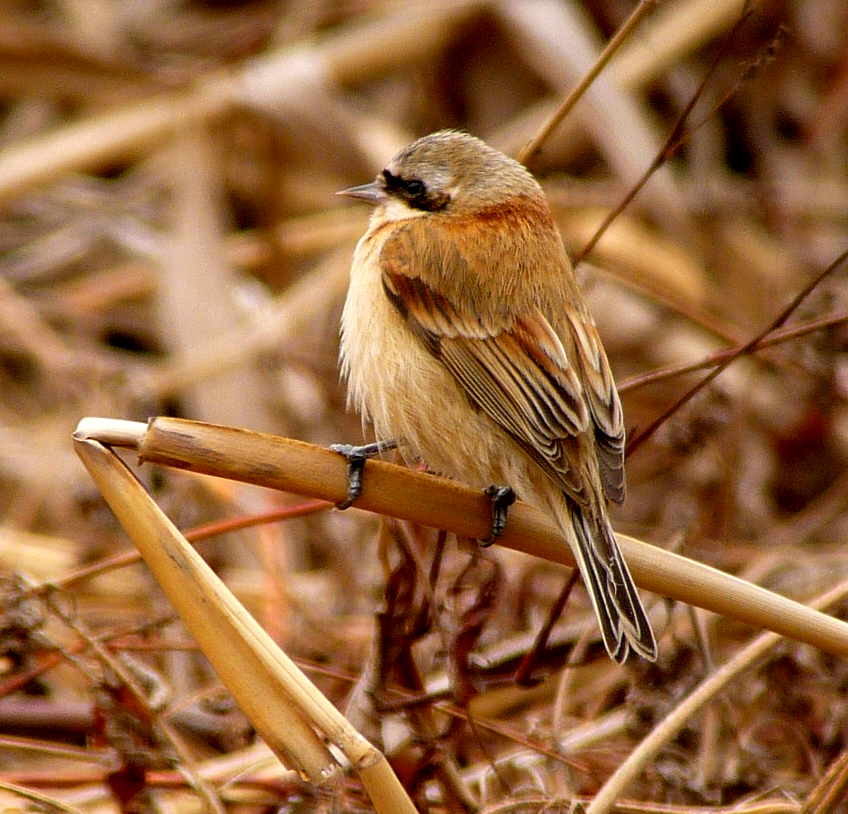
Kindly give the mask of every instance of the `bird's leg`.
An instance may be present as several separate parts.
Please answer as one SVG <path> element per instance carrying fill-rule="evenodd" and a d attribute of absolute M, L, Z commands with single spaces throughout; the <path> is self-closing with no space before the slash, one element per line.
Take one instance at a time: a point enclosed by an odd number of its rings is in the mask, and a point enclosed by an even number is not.
<path fill-rule="evenodd" d="M 389 440 L 358 446 L 347 444 L 334 444 L 330 446 L 330 450 L 344 456 L 348 462 L 347 473 L 348 477 L 347 498 L 335 505 L 340 511 L 349 508 L 361 495 L 362 489 L 363 473 L 366 461 L 370 458 L 389 450 L 396 449 L 398 445 L 397 441 Z"/>
<path fill-rule="evenodd" d="M 508 486 L 491 485 L 484 490 L 491 501 L 492 519 L 491 533 L 489 539 L 480 541 L 482 547 L 487 547 L 493 543 L 503 534 L 509 507 L 514 503 L 516 496 L 513 490 Z"/>

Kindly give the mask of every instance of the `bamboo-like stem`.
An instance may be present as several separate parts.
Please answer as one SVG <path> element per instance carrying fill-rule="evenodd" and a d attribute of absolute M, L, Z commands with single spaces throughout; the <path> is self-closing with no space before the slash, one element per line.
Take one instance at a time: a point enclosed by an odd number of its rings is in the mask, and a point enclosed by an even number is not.
<path fill-rule="evenodd" d="M 270 657 L 275 645 L 236 601 L 222 583 L 153 501 L 124 463 L 106 446 L 91 440 L 75 440 L 75 449 L 104 497 L 142 555 L 151 571 L 216 671 L 265 741 L 285 765 L 295 767 L 314 782 L 322 782 L 336 772 L 336 763 L 292 702 L 291 694 L 275 679 Z"/>
<path fill-rule="evenodd" d="M 75 438 L 75 449 L 108 503 L 144 557 L 146 563 L 213 667 L 264 740 L 285 764 L 293 764 L 313 782 L 322 783 L 335 774 L 337 765 L 312 727 L 342 751 L 359 774 L 379 814 L 415 814 L 415 809 L 386 760 L 310 682 L 237 600 L 156 505 L 126 465 L 110 449 L 98 441 L 78 434 Z M 116 436 L 125 437 L 126 426 Z"/>
<path fill-rule="evenodd" d="M 331 451 L 298 441 L 231 428 L 161 417 L 139 425 L 130 446 L 138 450 L 139 460 L 256 484 L 337 503 L 346 497 L 347 480 L 345 459 Z M 692 560 L 621 534 L 616 535 L 636 583 L 648 590 L 814 646 L 838 656 L 848 656 L 848 624 L 796 602 Z M 483 493 L 446 479 L 375 460 L 367 463 L 362 497 L 356 503 L 359 508 L 450 531 L 465 537 L 485 539 L 490 533 L 491 511 L 490 501 Z M 498 544 L 574 568 L 574 558 L 551 519 L 538 509 L 520 503 L 513 506 Z M 108 419 L 83 419 L 75 436 L 96 438 L 101 433 L 110 436 Z M 127 437 L 124 423 L 118 436 Z"/>

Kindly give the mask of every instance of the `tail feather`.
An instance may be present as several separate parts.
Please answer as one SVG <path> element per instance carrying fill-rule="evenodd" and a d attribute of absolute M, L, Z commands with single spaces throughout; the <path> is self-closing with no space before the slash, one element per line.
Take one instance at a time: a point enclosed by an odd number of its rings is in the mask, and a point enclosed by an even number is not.
<path fill-rule="evenodd" d="M 562 529 L 572 548 L 598 620 L 605 646 L 610 656 L 620 664 L 625 661 L 631 649 L 648 660 L 655 661 L 657 654 L 656 643 L 650 625 L 633 581 L 619 548 L 608 520 L 604 515 L 594 517 L 581 508 L 562 501 L 556 512 Z"/>

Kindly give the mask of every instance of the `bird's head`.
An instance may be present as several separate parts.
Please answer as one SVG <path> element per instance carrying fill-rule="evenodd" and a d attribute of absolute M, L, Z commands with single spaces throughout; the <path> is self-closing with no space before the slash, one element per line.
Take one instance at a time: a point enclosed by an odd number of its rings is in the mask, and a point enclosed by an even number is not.
<path fill-rule="evenodd" d="M 427 214 L 465 216 L 506 202 L 518 196 L 544 198 L 537 182 L 522 165 L 473 136 L 459 131 L 445 130 L 422 137 L 400 151 L 372 183 L 345 190 L 337 194 L 366 201 L 381 208 L 388 219 L 399 220 Z"/>

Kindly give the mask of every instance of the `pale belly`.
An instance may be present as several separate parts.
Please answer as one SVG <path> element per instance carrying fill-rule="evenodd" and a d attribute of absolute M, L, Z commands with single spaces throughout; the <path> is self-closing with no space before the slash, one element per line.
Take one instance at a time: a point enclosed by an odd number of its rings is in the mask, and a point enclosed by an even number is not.
<path fill-rule="evenodd" d="M 379 251 L 379 240 L 360 241 L 354 260 L 349 291 L 342 317 L 341 357 L 343 374 L 347 380 L 349 404 L 372 423 L 378 440 L 397 440 L 406 458 L 424 462 L 430 470 L 447 475 L 480 489 L 493 484 L 510 485 L 521 495 L 532 476 L 527 467 L 536 468 L 508 435 L 487 416 L 474 407 L 450 374 L 411 332 L 384 292 L 376 264 L 366 263 L 368 254 Z"/>

